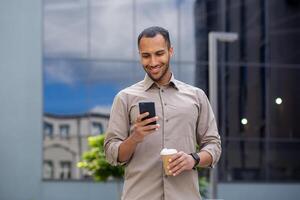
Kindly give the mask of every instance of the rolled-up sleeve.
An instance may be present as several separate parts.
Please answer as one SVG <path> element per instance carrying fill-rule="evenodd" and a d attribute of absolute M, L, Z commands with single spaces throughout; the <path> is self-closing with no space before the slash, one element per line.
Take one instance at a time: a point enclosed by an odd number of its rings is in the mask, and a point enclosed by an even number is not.
<path fill-rule="evenodd" d="M 213 112 L 208 99 L 204 92 L 201 90 L 199 90 L 200 107 L 198 120 L 197 133 L 197 137 L 198 143 L 200 147 L 200 151 L 205 151 L 209 153 L 212 157 L 212 163 L 210 167 L 214 167 L 217 163 L 220 157 L 221 153 L 221 141 L 216 122 Z"/>
<path fill-rule="evenodd" d="M 125 164 L 125 162 L 119 162 L 118 159 L 119 145 L 128 137 L 129 133 L 129 119 L 127 110 L 127 106 L 121 93 L 119 93 L 115 98 L 112 107 L 110 115 L 110 118 L 108 126 L 106 133 L 106 137 L 104 143 L 104 149 L 106 158 L 109 163 L 114 166 L 119 165 Z"/>

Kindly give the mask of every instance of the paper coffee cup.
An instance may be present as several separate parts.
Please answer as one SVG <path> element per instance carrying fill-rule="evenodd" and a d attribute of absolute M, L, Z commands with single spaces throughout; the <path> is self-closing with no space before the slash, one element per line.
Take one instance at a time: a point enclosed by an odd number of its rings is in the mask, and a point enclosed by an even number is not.
<path fill-rule="evenodd" d="M 163 163 L 163 165 L 165 172 L 166 175 L 171 175 L 173 174 L 169 173 L 169 169 L 167 167 L 169 163 L 169 159 L 175 154 L 177 153 L 177 150 L 175 149 L 169 149 L 165 148 L 163 149 L 162 149 L 160 153 Z"/>

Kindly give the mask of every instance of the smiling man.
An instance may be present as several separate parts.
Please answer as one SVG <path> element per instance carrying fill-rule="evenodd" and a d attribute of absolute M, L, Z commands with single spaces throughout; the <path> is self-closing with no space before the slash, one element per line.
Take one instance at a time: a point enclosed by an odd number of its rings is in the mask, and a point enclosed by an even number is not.
<path fill-rule="evenodd" d="M 119 92 L 114 100 L 105 142 L 105 152 L 108 162 L 113 165 L 124 164 L 125 168 L 124 184 L 122 198 L 124 200 L 180 200 L 185 199 L 192 200 L 201 199 L 198 186 L 198 174 L 194 167 L 213 167 L 219 159 L 221 152 L 221 143 L 214 116 L 207 97 L 201 89 L 197 88 L 176 80 L 170 69 L 170 62 L 173 52 L 168 31 L 160 27 L 150 27 L 141 32 L 138 38 L 138 45 L 141 63 L 146 73 L 145 79 Z M 172 148 L 178 151 L 169 161 L 168 167 L 171 177 L 165 174 L 159 152 L 164 148 Z M 155 103 L 155 109 L 157 116 L 146 119 L 149 113 L 139 113 L 139 102 L 150 101 Z M 200 149 L 197 153 L 196 149 L 197 143 Z M 157 124 L 148 124 L 155 121 Z"/>

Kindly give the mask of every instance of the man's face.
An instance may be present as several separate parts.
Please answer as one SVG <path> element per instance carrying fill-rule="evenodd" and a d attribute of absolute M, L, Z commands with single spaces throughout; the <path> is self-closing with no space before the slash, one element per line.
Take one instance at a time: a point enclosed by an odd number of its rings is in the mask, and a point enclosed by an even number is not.
<path fill-rule="evenodd" d="M 141 63 L 142 64 L 144 69 L 150 78 L 157 83 L 161 85 L 167 84 L 171 76 L 171 73 L 169 67 L 170 57 L 172 56 L 173 52 L 173 48 L 168 48 L 168 46 L 165 40 L 162 35 L 158 34 L 156 36 L 151 38 L 149 37 L 143 37 L 140 41 L 139 48 Z"/>

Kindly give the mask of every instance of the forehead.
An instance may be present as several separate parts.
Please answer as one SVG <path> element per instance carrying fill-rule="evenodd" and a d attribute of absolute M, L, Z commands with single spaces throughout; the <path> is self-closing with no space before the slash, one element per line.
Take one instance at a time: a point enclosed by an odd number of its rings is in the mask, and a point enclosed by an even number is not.
<path fill-rule="evenodd" d="M 142 37 L 140 41 L 139 48 L 140 52 L 153 52 L 165 49 L 167 49 L 167 43 L 162 35 L 158 34 L 156 36 L 152 37 Z"/>

